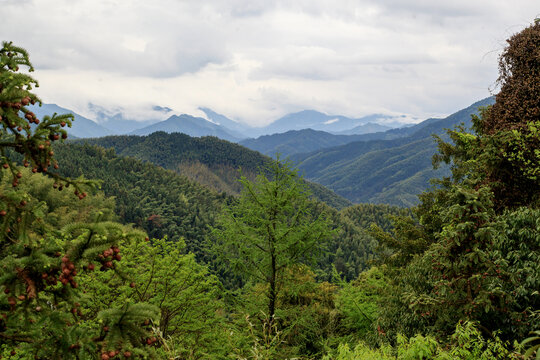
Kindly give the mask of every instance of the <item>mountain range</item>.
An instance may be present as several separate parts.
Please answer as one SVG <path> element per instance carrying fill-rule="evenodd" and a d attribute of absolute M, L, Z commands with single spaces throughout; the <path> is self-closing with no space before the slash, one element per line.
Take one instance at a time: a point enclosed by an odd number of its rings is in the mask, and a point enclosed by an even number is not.
<path fill-rule="evenodd" d="M 255 176 L 257 168 L 246 165 L 245 160 L 253 157 L 256 152 L 249 152 L 245 147 L 273 157 L 278 153 L 290 158 L 309 181 L 325 186 L 352 203 L 383 203 L 401 206 L 410 206 L 417 203 L 417 195 L 429 186 L 429 179 L 448 175 L 448 169 L 444 167 L 437 170 L 432 169 L 431 159 L 437 150 L 432 134 L 445 135 L 445 130 L 463 122 L 466 126 L 470 124 L 470 116 L 477 112 L 479 106 L 491 105 L 494 101 L 491 96 L 445 118 L 439 119 L 432 118 L 411 126 L 396 128 L 365 134 L 348 135 L 338 134 L 343 129 L 349 128 L 343 132 L 358 131 L 358 127 L 369 126 L 376 115 L 359 119 L 353 119 L 342 116 L 332 116 L 311 110 L 290 114 L 263 128 L 266 132 L 294 127 L 309 127 L 270 135 L 264 135 L 254 139 L 241 139 L 248 129 L 242 124 L 206 108 L 200 108 L 207 118 L 186 115 L 173 115 L 163 121 L 159 121 L 132 131 L 128 137 L 111 138 L 112 131 L 78 114 L 74 114 L 76 119 L 70 131 L 73 136 L 98 138 L 93 143 L 107 147 L 114 147 L 119 154 L 133 156 L 179 172 L 218 190 L 233 193 L 237 192 L 237 175 L 232 175 L 238 167 L 249 170 L 250 176 Z M 73 112 L 52 104 L 47 104 L 34 110 L 38 117 L 45 114 Z M 167 137 L 165 133 L 185 133 L 180 136 Z M 331 129 L 333 133 L 314 129 L 323 127 Z M 244 160 L 230 164 L 234 156 Z M 115 121 L 129 121 L 117 115 Z M 210 164 L 204 163 L 207 158 L 216 159 Z M 229 146 L 230 142 L 236 142 L 241 145 Z M 194 153 L 201 155 L 192 159 Z M 264 161 L 259 159 L 257 163 L 261 165 Z M 323 193 L 323 187 L 316 192 Z"/>
<path fill-rule="evenodd" d="M 76 120 L 68 131 L 72 137 L 83 138 L 128 134 L 133 135 L 147 135 L 157 131 L 164 131 L 168 133 L 181 132 L 191 136 L 214 136 L 233 142 L 238 142 L 244 139 L 265 135 L 285 132 L 293 130 L 311 129 L 341 135 L 364 134 L 383 131 L 403 125 L 400 121 L 402 117 L 375 114 L 356 119 L 349 118 L 341 115 L 334 116 L 311 110 L 306 110 L 299 112 L 285 115 L 267 126 L 256 128 L 243 123 L 232 120 L 208 108 L 203 107 L 199 108 L 205 117 L 198 117 L 187 114 L 175 115 L 170 108 L 157 106 L 153 106 L 150 118 L 143 120 L 135 120 L 127 118 L 121 111 L 110 111 L 89 102 L 88 107 L 96 121 L 54 104 L 44 104 L 40 107 L 36 105 L 30 108 L 39 117 L 56 113 L 62 114 L 69 113 L 73 114 Z M 159 119 L 166 116 L 165 120 Z"/>
<path fill-rule="evenodd" d="M 291 158 L 308 179 L 323 185 L 353 202 L 385 203 L 401 206 L 410 206 L 417 203 L 417 194 L 429 187 L 429 179 L 448 175 L 448 169 L 443 167 L 433 171 L 431 158 L 438 150 L 432 134 L 444 135 L 446 130 L 462 123 L 469 128 L 471 115 L 477 113 L 479 107 L 494 104 L 494 97 L 488 97 L 443 119 L 429 119 L 412 127 L 392 130 L 392 138 L 388 141 L 386 133 L 379 134 L 380 139 L 355 141 L 340 146 L 325 148 L 309 153 L 291 155 Z"/>
<path fill-rule="evenodd" d="M 112 131 L 87 118 L 76 113 L 68 109 L 59 106 L 55 104 L 43 104 L 40 106 L 37 105 L 29 106 L 30 110 L 35 113 L 38 118 L 41 119 L 45 116 L 52 116 L 54 113 L 59 114 L 74 114 L 74 120 L 71 128 L 67 129 L 70 136 L 79 138 L 94 137 L 98 137 L 112 135 Z"/>
<path fill-rule="evenodd" d="M 374 114 L 359 118 L 351 118 L 339 115 L 329 115 L 313 110 L 304 110 L 302 111 L 286 115 L 273 122 L 267 126 L 259 129 L 259 134 L 272 134 L 283 133 L 292 130 L 296 130 L 309 129 L 323 131 L 330 133 L 335 133 L 351 135 L 356 134 L 365 133 L 370 126 L 378 131 L 386 130 L 392 127 L 404 125 L 395 121 L 399 118 L 387 115 Z M 385 126 L 380 123 L 388 122 L 393 126 Z"/>

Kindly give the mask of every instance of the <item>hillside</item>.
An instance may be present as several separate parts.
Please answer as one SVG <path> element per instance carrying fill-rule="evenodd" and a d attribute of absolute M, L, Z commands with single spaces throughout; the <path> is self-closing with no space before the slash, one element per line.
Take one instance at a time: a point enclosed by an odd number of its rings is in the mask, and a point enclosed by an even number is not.
<path fill-rule="evenodd" d="M 291 157 L 308 179 L 324 185 L 353 202 L 363 202 L 384 203 L 402 206 L 410 206 L 417 203 L 417 194 L 429 187 L 429 179 L 447 174 L 447 169 L 443 168 L 436 171 L 432 169 L 431 158 L 436 151 L 436 145 L 431 134 L 444 134 L 444 129 L 451 128 L 460 123 L 470 124 L 470 115 L 476 112 L 478 108 L 492 103 L 494 98 L 487 98 L 453 114 L 443 119 L 431 119 L 409 128 L 390 130 L 396 138 L 389 140 L 356 141 L 338 147 L 328 148 L 307 154 L 298 154 Z"/>
<path fill-rule="evenodd" d="M 87 143 L 115 149 L 116 153 L 121 156 L 131 156 L 163 167 L 174 171 L 219 192 L 223 191 L 235 195 L 242 189 L 238 180 L 242 174 L 249 178 L 255 178 L 259 171 L 270 159 L 260 153 L 230 142 L 213 137 L 204 137 L 198 138 L 179 133 L 167 134 L 163 132 L 158 132 L 145 136 L 110 136 L 101 138 L 80 140 Z M 349 201 L 318 184 L 309 183 L 313 193 L 317 198 L 338 209 L 351 205 Z"/>
<path fill-rule="evenodd" d="M 283 133 L 261 136 L 256 139 L 248 139 L 240 141 L 239 144 L 262 153 L 269 156 L 274 156 L 278 153 L 285 157 L 299 153 L 305 153 L 315 151 L 324 148 L 333 147 L 346 144 L 361 139 L 359 135 L 335 135 L 322 131 L 318 131 L 310 129 L 304 129 L 302 130 L 293 130 Z"/>
<path fill-rule="evenodd" d="M 122 223 L 132 223 L 143 229 L 152 237 L 167 237 L 174 240 L 183 237 L 186 243 L 186 251 L 193 252 L 199 261 L 211 263 L 206 242 L 210 227 L 223 206 L 235 199 L 216 192 L 170 170 L 166 170 L 159 166 L 130 157 L 117 156 L 114 150 L 90 145 L 69 143 L 55 146 L 55 152 L 61 161 L 59 171 L 63 176 L 77 177 L 81 176 L 102 181 L 101 189 L 106 196 L 115 198 L 117 215 Z M 367 231 L 373 222 L 385 229 L 391 228 L 387 214 L 397 215 L 402 212 L 397 208 L 385 205 L 362 204 L 345 208 L 339 211 L 321 202 L 313 203 L 315 213 L 327 212 L 337 232 L 328 246 L 329 252 L 320 259 L 318 267 L 324 272 L 326 280 L 331 278 L 332 264 L 336 265 L 345 278 L 352 279 L 367 267 L 375 251 L 376 243 Z M 320 185 L 314 184 L 311 190 L 322 199 L 330 192 Z"/>
<path fill-rule="evenodd" d="M 116 198 L 116 212 L 123 223 L 132 223 L 143 229 L 152 237 L 160 238 L 166 235 L 171 239 L 176 240 L 180 237 L 184 237 L 186 241 L 186 250 L 195 253 L 200 260 L 204 257 L 204 240 L 208 232 L 207 226 L 226 199 L 225 195 L 214 192 L 171 171 L 133 158 L 116 156 L 115 151 L 87 145 L 64 144 L 56 146 L 55 151 L 59 159 L 59 173 L 65 176 L 74 177 L 84 176 L 85 178 L 102 180 L 101 188 L 105 195 Z"/>

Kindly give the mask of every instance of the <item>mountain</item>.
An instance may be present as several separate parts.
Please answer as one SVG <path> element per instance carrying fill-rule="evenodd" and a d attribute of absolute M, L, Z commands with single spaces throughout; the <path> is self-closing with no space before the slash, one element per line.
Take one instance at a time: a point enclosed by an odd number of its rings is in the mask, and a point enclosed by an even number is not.
<path fill-rule="evenodd" d="M 359 136 L 351 135 L 336 135 L 325 132 L 307 129 L 301 130 L 292 130 L 287 132 L 270 135 L 263 135 L 256 139 L 246 139 L 239 142 L 241 145 L 269 156 L 274 156 L 278 153 L 285 157 L 299 153 L 306 153 L 325 148 L 337 146 L 359 140 Z"/>
<path fill-rule="evenodd" d="M 161 120 L 145 120 L 141 121 L 128 119 L 125 119 L 122 114 L 116 114 L 109 117 L 104 121 L 99 123 L 104 127 L 110 130 L 111 134 L 118 135 L 123 134 L 127 134 L 145 127 L 150 126 Z"/>
<path fill-rule="evenodd" d="M 348 132 L 350 130 L 369 123 L 379 124 L 381 122 L 390 123 L 394 126 L 398 126 L 397 119 L 402 118 L 388 115 L 374 114 L 358 118 L 351 118 L 340 115 L 329 115 L 313 110 L 305 110 L 298 112 L 286 115 L 267 126 L 258 129 L 259 134 L 270 134 L 283 133 L 292 130 L 312 129 L 332 133 L 354 134 L 359 132 Z M 357 131 L 360 131 L 360 127 Z"/>
<path fill-rule="evenodd" d="M 245 138 L 247 133 L 253 128 L 245 124 L 232 120 L 221 114 L 217 113 L 210 109 L 205 107 L 199 107 L 199 110 L 203 111 L 210 121 L 218 125 L 220 125 L 238 134 L 242 134 L 241 138 Z"/>
<path fill-rule="evenodd" d="M 159 118 L 142 120 L 135 120 L 126 118 L 121 109 L 110 110 L 98 105 L 89 102 L 88 108 L 93 114 L 99 124 L 104 127 L 110 130 L 112 134 L 126 134 L 138 129 L 151 125 L 164 119 L 163 117 Z M 155 115 L 171 113 L 172 109 L 166 107 L 154 106 L 152 109 Z"/>
<path fill-rule="evenodd" d="M 220 125 L 215 124 L 203 118 L 185 114 L 179 115 L 181 116 L 174 115 L 165 120 L 134 131 L 129 134 L 134 135 L 148 135 L 160 131 L 168 133 L 183 133 L 194 137 L 211 136 L 215 136 L 222 139 L 235 142 L 241 139 L 241 135 L 233 133 L 233 132 Z"/>
<path fill-rule="evenodd" d="M 119 156 L 130 156 L 166 168 L 217 191 L 235 195 L 240 193 L 241 185 L 238 180 L 242 174 L 250 179 L 254 179 L 270 159 L 260 153 L 230 142 L 213 137 L 192 137 L 182 133 L 175 133 L 155 132 L 147 136 L 108 136 L 103 138 L 79 140 L 78 143 L 85 143 L 114 149 Z M 308 183 L 315 197 L 338 209 L 351 205 L 349 201 L 318 184 Z"/>
<path fill-rule="evenodd" d="M 36 116 L 40 119 L 47 115 L 51 116 L 55 113 L 60 114 L 74 114 L 74 120 L 71 128 L 67 128 L 68 134 L 78 138 L 85 138 L 106 136 L 112 134 L 112 132 L 95 122 L 72 111 L 61 107 L 55 104 L 42 104 L 41 107 L 37 105 L 29 106 L 29 109 L 36 114 Z"/>
<path fill-rule="evenodd" d="M 376 123 L 368 122 L 368 123 L 360 125 L 357 126 L 351 129 L 339 132 L 338 134 L 345 135 L 357 135 L 373 133 L 386 131 L 392 128 L 393 127 L 383 125 Z"/>
<path fill-rule="evenodd" d="M 411 206 L 417 202 L 416 195 L 429 186 L 429 179 L 442 176 L 448 173 L 448 169 L 444 167 L 437 170 L 432 170 L 431 157 L 438 150 L 431 134 L 443 135 L 446 129 L 462 123 L 469 127 L 471 114 L 477 113 L 479 107 L 493 104 L 493 98 L 486 98 L 443 119 L 429 119 L 412 127 L 392 130 L 394 138 L 390 140 L 355 141 L 341 146 L 323 149 L 307 154 L 297 154 L 291 156 L 307 179 L 324 185 L 353 202 L 385 203 L 401 206 Z"/>

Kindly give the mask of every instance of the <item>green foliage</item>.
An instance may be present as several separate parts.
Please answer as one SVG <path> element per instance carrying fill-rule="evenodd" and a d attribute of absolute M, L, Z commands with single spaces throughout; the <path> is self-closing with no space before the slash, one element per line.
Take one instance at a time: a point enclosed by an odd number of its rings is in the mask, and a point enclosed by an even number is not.
<path fill-rule="evenodd" d="M 95 326 L 93 320 L 85 316 L 78 301 L 84 295 L 78 290 L 80 273 L 91 269 L 89 263 L 101 261 L 104 270 L 114 269 L 114 261 L 120 260 L 117 245 L 121 240 L 142 235 L 115 223 L 105 222 L 99 217 L 91 223 L 69 223 L 74 220 L 86 219 L 95 208 L 84 209 L 80 214 L 73 214 L 81 205 L 72 206 L 75 197 L 70 201 L 64 196 L 51 194 L 50 188 L 62 190 L 71 186 L 80 202 L 87 196 L 85 190 L 97 183 L 81 179 L 74 181 L 49 171 L 49 167 L 58 168 L 51 146 L 51 142 L 67 137 L 63 127 L 71 125 L 72 115 L 44 117 L 41 121 L 25 107 L 40 100 L 28 90 L 38 83 L 28 75 L 17 73 L 21 64 L 33 70 L 25 50 L 4 42 L 0 52 L 0 148 L 3 170 L 0 174 L 0 256 L 2 266 L 0 270 L 0 346 L 14 354 L 37 359 L 66 359 L 95 358 L 105 350 L 116 351 L 127 346 L 136 347 L 141 354 L 147 354 L 135 333 L 139 335 L 145 332 L 134 325 L 142 317 L 151 318 L 154 308 L 147 304 L 119 309 L 102 309 L 96 316 L 104 318 L 110 323 L 110 332 Z M 24 167 L 32 167 L 32 173 L 45 173 L 50 179 L 18 169 L 15 159 L 21 158 Z M 13 189 L 7 189 L 5 171 L 9 171 Z M 107 202 L 100 200 L 92 202 L 92 206 Z M 18 185 L 24 175 L 24 187 Z M 66 224 L 62 230 L 58 226 Z"/>
<path fill-rule="evenodd" d="M 327 250 L 319 259 L 316 270 L 319 280 L 333 281 L 333 268 L 334 266 L 344 279 L 349 281 L 358 277 L 361 272 L 369 268 L 375 260 L 378 245 L 377 241 L 370 233 L 369 228 L 374 224 L 388 230 L 392 230 L 391 215 L 406 214 L 407 210 L 387 205 L 359 204 L 344 209 L 338 212 L 318 202 L 314 207 L 314 213 L 327 212 L 334 232 L 333 238 L 329 241 Z"/>
<path fill-rule="evenodd" d="M 378 349 L 373 349 L 362 343 L 357 344 L 354 349 L 351 350 L 348 344 L 340 344 L 336 352 L 325 356 L 323 360 L 375 359 L 416 360 L 428 359 L 439 360 L 484 360 L 517 358 L 511 351 L 508 344 L 502 341 L 495 335 L 494 338 L 486 340 L 477 328 L 475 323 L 469 322 L 458 323 L 452 336 L 452 340 L 450 346 L 443 346 L 435 337 L 418 335 L 410 338 L 399 335 L 397 347 L 392 348 L 387 345 L 383 345 Z"/>
<path fill-rule="evenodd" d="M 397 224 L 395 234 L 375 233 L 383 244 L 396 251 L 389 258 L 398 258 L 397 262 L 387 262 L 392 267 L 394 295 L 388 300 L 382 312 L 380 326 L 391 332 L 402 332 L 409 336 L 419 332 L 449 335 L 458 320 L 475 320 L 479 329 L 489 336 L 498 330 L 502 339 L 521 339 L 531 329 L 539 326 L 534 310 L 538 308 L 538 290 L 540 275 L 538 252 L 540 241 L 540 230 L 538 226 L 540 183 L 537 177 L 538 159 L 536 152 L 538 147 L 537 124 L 529 115 L 540 112 L 539 97 L 516 90 L 521 81 L 525 90 L 532 83 L 538 83 L 538 58 L 515 48 L 513 44 L 538 43 L 540 34 L 537 23 L 516 36 L 502 56 L 504 64 L 528 64 L 530 71 L 521 70 L 515 78 L 502 74 L 505 84 L 512 83 L 509 87 L 503 86 L 493 108 L 484 108 L 472 120 L 474 133 L 469 133 L 462 125 L 448 132 L 451 142 L 438 138 L 440 154 L 434 157 L 435 165 L 443 162 L 451 165 L 452 176 L 435 182 L 439 186 L 421 196 L 421 204 L 414 210 L 419 222 L 410 221 L 408 226 L 400 228 Z M 502 111 L 498 98 L 514 99 L 520 96 L 527 98 L 523 103 L 518 101 L 504 102 L 509 108 Z M 520 120 L 508 114 L 528 114 Z M 525 62 L 512 56 L 530 57 Z M 501 118 L 494 119 L 494 108 Z M 523 110 L 524 103 L 533 106 Z"/>
<path fill-rule="evenodd" d="M 139 306 L 144 303 L 153 305 L 158 311 L 158 316 L 142 319 L 138 324 L 139 329 L 144 322 L 149 329 L 153 324 L 154 334 L 159 345 L 169 350 L 169 356 L 191 359 L 205 358 L 210 352 L 216 356 L 223 351 L 222 339 L 224 335 L 223 318 L 218 314 L 222 309 L 219 284 L 215 276 L 210 275 L 205 267 L 196 263 L 193 254 L 183 254 L 185 245 L 182 240 L 174 241 L 153 239 L 152 241 L 125 241 L 122 245 L 123 260 L 117 266 L 117 273 L 109 272 L 99 272 L 88 274 L 82 281 L 81 285 L 91 301 L 88 305 L 92 312 L 107 306 L 123 307 L 121 305 Z M 152 318 L 160 319 L 151 324 L 147 321 Z M 111 285 L 116 291 L 110 290 Z"/>
<path fill-rule="evenodd" d="M 378 316 L 380 299 L 384 293 L 384 289 L 387 285 L 387 281 L 382 271 L 374 267 L 362 273 L 357 279 L 349 283 L 342 283 L 337 300 L 337 306 L 344 316 L 343 325 L 348 331 L 368 341 L 370 336 L 375 334 L 374 329 L 376 320 Z"/>
<path fill-rule="evenodd" d="M 300 355 L 309 358 L 319 358 L 335 341 L 335 337 L 342 335 L 341 314 L 335 303 L 335 297 L 338 287 L 327 282 L 317 283 L 313 272 L 305 264 L 288 268 L 288 281 L 284 283 L 276 301 L 276 314 L 273 322 L 264 310 L 267 306 L 267 299 L 268 285 L 261 283 L 246 286 L 239 299 L 240 303 L 234 309 L 234 316 L 240 319 L 234 323 L 235 342 L 232 347 L 241 359 L 249 356 L 249 354 L 255 354 L 261 358 L 295 358 Z M 268 326 L 273 326 L 269 333 Z"/>
<path fill-rule="evenodd" d="M 529 337 L 524 340 L 520 345 L 526 348 L 526 350 L 524 354 L 524 359 L 531 358 L 536 354 L 536 358 L 537 360 L 540 356 L 540 331 L 535 331 L 531 332 Z"/>
<path fill-rule="evenodd" d="M 367 345 L 363 344 L 357 344 L 352 350 L 347 343 L 343 343 L 338 346 L 337 350 L 330 355 L 326 355 L 321 359 L 326 360 L 355 360 L 359 359 L 366 360 L 392 360 L 396 358 L 391 355 L 392 352 L 390 347 L 384 347 L 380 349 L 370 349 Z"/>
<path fill-rule="evenodd" d="M 270 179 L 261 174 L 254 183 L 242 178 L 244 190 L 238 202 L 228 207 L 218 221 L 218 227 L 214 229 L 215 246 L 216 254 L 225 266 L 245 279 L 261 283 L 264 289 L 265 306 L 267 317 L 265 329 L 270 332 L 267 336 L 272 337 L 275 331 L 283 329 L 274 327 L 275 322 L 281 322 L 279 297 L 293 278 L 293 269 L 301 263 L 312 263 L 314 259 L 331 235 L 329 224 L 324 213 L 314 216 L 311 212 L 306 186 L 288 165 L 274 161 L 267 170 L 272 175 Z"/>
<path fill-rule="evenodd" d="M 493 337 L 489 339 L 484 338 L 475 323 L 471 322 L 457 323 L 457 325 L 454 333 L 452 336 L 453 347 L 449 352 L 453 358 L 468 360 L 478 359 L 482 360 L 497 359 L 505 359 L 509 358 L 511 354 L 509 348 L 510 348 L 508 343 L 503 341 L 499 338 L 497 333 L 493 334 Z"/>

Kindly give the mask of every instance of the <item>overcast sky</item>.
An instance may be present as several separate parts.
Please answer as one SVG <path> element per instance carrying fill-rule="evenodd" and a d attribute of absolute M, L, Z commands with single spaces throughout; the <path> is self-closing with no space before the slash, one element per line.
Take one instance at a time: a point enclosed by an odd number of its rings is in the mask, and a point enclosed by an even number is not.
<path fill-rule="evenodd" d="M 46 103 L 54 103 L 89 116 L 88 102 L 110 110 L 121 109 L 129 116 L 141 118 L 151 116 L 148 111 L 153 105 L 168 106 L 178 113 L 198 114 L 197 107 L 208 107 L 231 118 L 255 125 L 266 124 L 287 113 L 307 109 L 356 117 L 374 113 L 405 114 L 422 120 L 428 117 L 449 114 L 489 95 L 497 77 L 497 60 L 508 37 L 529 25 L 540 12 L 540 3 L 536 0 L 357 0 L 300 0 L 296 1 L 246 0 L 181 1 L 177 0 L 0 0 L 0 39 L 12 41 L 28 50 L 36 70 L 34 75 L 41 84 L 38 93 Z"/>

